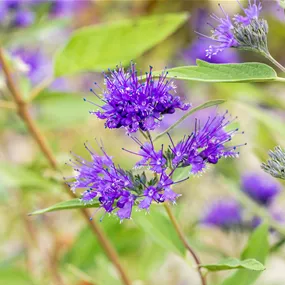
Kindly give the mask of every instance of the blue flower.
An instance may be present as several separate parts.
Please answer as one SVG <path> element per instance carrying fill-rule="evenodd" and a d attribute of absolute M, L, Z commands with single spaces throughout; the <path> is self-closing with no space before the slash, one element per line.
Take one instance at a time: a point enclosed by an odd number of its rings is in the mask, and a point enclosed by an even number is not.
<path fill-rule="evenodd" d="M 148 142 L 144 144 L 140 142 L 137 138 L 133 138 L 134 141 L 140 146 L 140 150 L 138 153 L 127 150 L 124 148 L 122 149 L 128 152 L 142 157 L 142 159 L 138 162 L 136 164 L 137 167 L 144 166 L 149 166 L 151 170 L 157 173 L 163 173 L 167 166 L 166 163 L 167 162 L 164 156 L 163 151 L 163 145 L 160 151 L 155 151 L 154 145 L 152 141 Z"/>
<path fill-rule="evenodd" d="M 130 175 L 122 169 L 114 164 L 111 157 L 107 155 L 103 148 L 101 148 L 103 155 L 101 156 L 97 154 L 86 144 L 85 146 L 91 155 L 92 161 L 88 161 L 74 154 L 76 161 L 71 161 L 71 165 L 77 173 L 72 182 L 68 183 L 73 191 L 79 188 L 88 188 L 82 195 L 81 200 L 87 203 L 97 198 L 100 203 L 100 208 L 102 208 L 108 213 L 113 213 L 116 209 L 117 216 L 121 219 L 129 219 L 131 215 L 132 207 L 137 196 L 131 193 L 131 189 L 134 187 L 132 179 Z"/>
<path fill-rule="evenodd" d="M 251 173 L 244 175 L 242 178 L 242 190 L 249 196 L 258 203 L 265 206 L 269 205 L 278 194 L 280 192 L 281 188 L 280 184 L 269 176 L 270 175 L 264 174 Z"/>
<path fill-rule="evenodd" d="M 227 126 L 232 122 L 228 118 L 228 114 L 227 112 L 223 115 L 217 114 L 214 118 L 209 117 L 207 121 L 202 127 L 196 119 L 195 131 L 187 137 L 186 136 L 179 142 L 175 145 L 169 134 L 169 136 L 171 143 L 170 149 L 172 153 L 171 160 L 172 158 L 172 164 L 176 167 L 183 167 L 192 166 L 191 173 L 195 174 L 204 170 L 207 164 L 216 164 L 223 157 L 238 157 L 237 146 L 227 146 L 227 143 L 231 141 L 233 136 L 238 132 L 238 128 L 231 130 L 227 130 Z"/>
<path fill-rule="evenodd" d="M 260 50 L 267 51 L 267 37 L 268 29 L 267 22 L 263 20 L 259 20 L 259 15 L 262 8 L 261 4 L 254 0 L 253 5 L 250 0 L 247 8 L 242 7 L 240 3 L 239 3 L 245 15 L 236 14 L 232 19 L 224 10 L 220 4 L 219 5 L 220 8 L 224 17 L 222 19 L 216 15 L 212 14 L 211 18 L 218 22 L 217 27 L 209 23 L 212 28 L 211 32 L 213 36 L 209 37 L 204 35 L 200 33 L 197 33 L 204 37 L 212 40 L 216 42 L 216 45 L 210 45 L 206 51 L 206 56 L 209 58 L 223 51 L 228 48 L 246 48 L 254 50 Z"/>
<path fill-rule="evenodd" d="M 223 199 L 213 202 L 210 206 L 204 217 L 202 218 L 201 223 L 206 225 L 218 227 L 225 229 L 227 229 L 238 226 L 242 224 L 242 209 L 240 205 L 234 200 L 227 198 L 229 199 Z"/>
<path fill-rule="evenodd" d="M 70 166 L 72 166 L 77 174 L 69 180 L 68 184 L 73 192 L 79 189 L 85 189 L 81 196 L 81 200 L 86 203 L 92 202 L 95 198 L 99 201 L 100 209 L 104 209 L 106 213 L 115 213 L 121 220 L 130 218 L 133 206 L 138 203 L 138 208 L 148 210 L 152 203 L 175 202 L 180 195 L 174 192 L 170 187 L 175 184 L 185 180 L 174 182 L 171 178 L 173 171 L 168 174 L 163 170 L 160 175 L 148 180 L 145 174 L 135 175 L 130 171 L 126 171 L 114 164 L 112 158 L 108 156 L 102 146 L 101 149 L 104 155 L 98 155 L 89 145 L 85 144 L 85 146 L 93 160 L 89 161 L 73 153 L 74 160 L 70 160 Z"/>
<path fill-rule="evenodd" d="M 262 11 L 262 6 L 260 2 L 259 1 L 258 5 L 256 0 L 254 0 L 254 4 L 251 3 L 251 0 L 248 0 L 248 4 L 249 3 L 247 8 L 243 8 L 243 7 L 238 0 L 237 0 L 245 14 L 245 16 L 240 15 L 238 14 L 234 16 L 234 19 L 236 23 L 245 25 L 249 25 L 253 19 L 258 19 L 261 9 Z"/>
<path fill-rule="evenodd" d="M 24 10 L 20 10 L 15 14 L 12 25 L 19 27 L 25 27 L 29 26 L 34 23 L 35 17 L 34 13 L 33 12 L 29 10 L 26 10 L 22 9 Z"/>
<path fill-rule="evenodd" d="M 158 79 L 154 79 L 151 66 L 149 71 L 146 75 L 145 81 L 142 83 L 142 78 L 138 78 L 135 64 L 131 64 L 131 68 L 127 72 L 121 67 L 114 71 L 110 71 L 110 75 L 105 75 L 105 82 L 106 90 L 103 91 L 102 98 L 91 89 L 94 94 L 102 100 L 103 104 L 98 111 L 90 112 L 101 119 L 106 119 L 105 127 L 110 128 L 119 128 L 123 127 L 130 133 L 140 130 L 146 131 L 155 129 L 159 124 L 164 114 L 173 114 L 176 109 L 187 110 L 190 108 L 190 104 L 184 104 L 178 96 L 173 95 L 175 88 L 173 82 L 166 80 L 167 72 L 163 72 Z"/>

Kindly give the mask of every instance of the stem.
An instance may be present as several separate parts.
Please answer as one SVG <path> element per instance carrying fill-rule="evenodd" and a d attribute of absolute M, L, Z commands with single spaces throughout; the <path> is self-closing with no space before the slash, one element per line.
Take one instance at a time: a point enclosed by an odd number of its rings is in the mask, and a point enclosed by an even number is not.
<path fill-rule="evenodd" d="M 45 79 L 32 89 L 27 100 L 28 102 L 32 102 L 40 93 L 52 83 L 54 79 L 51 77 Z"/>
<path fill-rule="evenodd" d="M 164 206 L 169 217 L 180 239 L 184 245 L 185 247 L 190 253 L 194 259 L 197 266 L 197 270 L 200 276 L 202 285 L 206 285 L 207 284 L 206 282 L 205 275 L 204 277 L 200 267 L 201 263 L 199 258 L 189 244 L 175 217 L 172 212 L 171 208 L 170 208 L 169 204 L 165 203 L 164 202 Z"/>
<path fill-rule="evenodd" d="M 59 170 L 59 168 L 55 157 L 46 139 L 37 125 L 31 116 L 28 110 L 28 103 L 24 101 L 21 93 L 17 86 L 14 82 L 12 78 L 11 71 L 6 61 L 2 48 L 0 48 L 0 63 L 3 69 L 7 85 L 16 103 L 19 115 L 22 119 L 26 125 L 30 132 L 48 161 L 51 167 L 56 170 Z M 117 253 L 113 247 L 105 234 L 99 226 L 95 222 L 90 220 L 89 215 L 87 209 L 82 208 L 81 211 L 83 215 L 88 223 L 90 227 L 97 237 L 102 247 L 105 251 L 107 255 L 117 269 L 120 274 L 122 280 L 125 285 L 131 285 L 131 282 L 121 264 Z M 74 198 L 76 198 L 76 195 L 70 191 L 68 186 L 64 184 L 66 190 L 68 194 Z"/>
<path fill-rule="evenodd" d="M 265 57 L 270 61 L 283 72 L 285 72 L 285 67 L 282 65 L 276 60 L 272 57 L 270 53 L 262 52 L 263 56 Z"/>

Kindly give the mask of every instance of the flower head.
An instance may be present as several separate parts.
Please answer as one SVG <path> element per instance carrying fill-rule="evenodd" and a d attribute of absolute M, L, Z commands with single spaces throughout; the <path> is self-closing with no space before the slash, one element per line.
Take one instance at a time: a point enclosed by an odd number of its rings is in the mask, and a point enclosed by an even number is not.
<path fill-rule="evenodd" d="M 241 225 L 242 221 L 242 209 L 240 205 L 235 200 L 229 199 L 223 199 L 221 200 L 215 201 L 209 208 L 204 217 L 202 218 L 201 223 L 211 226 L 219 227 L 224 229 L 228 229 L 237 226 Z"/>
<path fill-rule="evenodd" d="M 269 155 L 270 159 L 266 162 L 268 163 L 262 163 L 261 167 L 264 171 L 268 173 L 272 176 L 276 178 L 279 178 L 285 180 L 285 150 L 281 150 L 283 149 L 279 146 L 275 147 L 274 151 L 269 150 Z"/>
<path fill-rule="evenodd" d="M 240 48 L 247 49 L 259 52 L 264 52 L 268 53 L 267 40 L 268 29 L 268 25 L 266 21 L 262 19 L 259 19 L 259 15 L 262 8 L 261 4 L 255 0 L 252 5 L 251 0 L 249 0 L 249 4 L 247 8 L 242 7 L 239 1 L 238 1 L 244 13 L 244 15 L 237 14 L 232 18 L 229 17 L 221 6 L 219 5 L 224 16 L 225 17 L 221 18 L 215 15 L 210 15 L 214 20 L 218 22 L 218 26 L 213 26 L 212 24 L 208 24 L 212 27 L 212 36 L 210 37 L 204 35 L 200 33 L 203 37 L 211 39 L 216 42 L 216 45 L 210 45 L 208 49 L 206 49 L 206 56 L 210 58 L 214 55 L 216 55 L 221 52 L 228 48 Z"/>
<path fill-rule="evenodd" d="M 259 17 L 260 11 L 262 10 L 262 6 L 260 2 L 256 3 L 258 2 L 255 0 L 253 4 L 252 5 L 251 0 L 248 0 L 248 7 L 246 8 L 243 7 L 238 0 L 237 0 L 241 7 L 244 12 L 245 16 L 238 14 L 234 16 L 234 21 L 240 24 L 247 25 L 249 25 L 253 19 L 258 19 Z"/>
<path fill-rule="evenodd" d="M 250 173 L 245 175 L 242 177 L 242 190 L 254 200 L 262 205 L 269 205 L 276 196 L 280 191 L 280 184 L 278 183 L 269 176 L 267 175 L 261 175 L 254 173 Z"/>
<path fill-rule="evenodd" d="M 119 128 L 124 127 L 130 133 L 140 130 L 146 131 L 155 129 L 158 125 L 164 114 L 173 114 L 176 109 L 187 110 L 190 108 L 190 104 L 184 104 L 178 96 L 173 95 L 175 88 L 173 82 L 166 80 L 167 72 L 162 73 L 156 81 L 153 75 L 151 66 L 149 73 L 146 73 L 145 82 L 141 82 L 142 78 L 139 80 L 135 66 L 135 64 L 131 64 L 131 69 L 126 72 L 122 66 L 114 71 L 110 71 L 110 75 L 105 75 L 105 83 L 106 89 L 103 93 L 101 98 L 91 89 L 93 93 L 102 100 L 103 104 L 98 111 L 90 112 L 101 119 L 106 119 L 105 126 L 108 128 Z"/>
<path fill-rule="evenodd" d="M 148 210 L 152 203 L 162 203 L 166 201 L 174 203 L 179 195 L 172 191 L 170 186 L 182 181 L 174 182 L 171 178 L 171 172 L 168 176 L 165 171 L 161 172 L 160 176 L 156 176 L 152 179 L 148 180 L 145 174 L 135 175 L 130 171 L 126 171 L 114 164 L 112 158 L 108 156 L 102 146 L 101 148 L 103 155 L 98 155 L 89 145 L 85 144 L 85 146 L 91 156 L 91 161 L 86 160 L 79 156 L 73 154 L 75 159 L 69 164 L 73 167 L 77 174 L 68 183 L 72 191 L 79 189 L 85 189 L 81 196 L 81 200 L 86 203 L 92 202 L 95 199 L 99 200 L 100 208 L 104 209 L 106 213 L 115 213 L 121 220 L 130 218 L 133 206 L 138 203 L 138 208 Z"/>
<path fill-rule="evenodd" d="M 228 114 L 227 112 L 223 115 L 217 114 L 214 118 L 209 117 L 206 123 L 202 126 L 196 120 L 195 130 L 192 134 L 182 139 L 176 146 L 169 135 L 172 145 L 170 146 L 172 163 L 175 167 L 181 167 L 192 166 L 191 171 L 194 174 L 200 172 L 205 169 L 207 163 L 211 164 L 215 164 L 223 157 L 237 157 L 240 153 L 236 151 L 238 146 L 228 146 L 226 145 L 238 131 L 238 129 L 228 131 L 227 127 L 231 122 L 228 118 Z"/>
<path fill-rule="evenodd" d="M 140 150 L 138 153 L 127 150 L 123 148 L 123 150 L 142 157 L 142 159 L 138 162 L 136 164 L 137 167 L 143 166 L 147 166 L 153 171 L 157 173 L 163 173 L 167 165 L 166 164 L 166 160 L 164 156 L 163 149 L 163 145 L 160 151 L 155 151 L 154 145 L 152 141 L 148 142 L 144 144 L 140 142 L 137 138 L 133 138 L 134 141 L 140 146 Z"/>

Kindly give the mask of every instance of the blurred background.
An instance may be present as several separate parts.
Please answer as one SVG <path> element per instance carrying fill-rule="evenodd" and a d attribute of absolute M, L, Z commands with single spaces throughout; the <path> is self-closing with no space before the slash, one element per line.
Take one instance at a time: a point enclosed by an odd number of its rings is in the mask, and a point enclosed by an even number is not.
<path fill-rule="evenodd" d="M 103 75 L 99 72 L 87 72 L 55 79 L 53 73 L 53 60 L 74 32 L 82 27 L 146 16 L 180 12 L 188 12 L 191 16 L 187 22 L 165 39 L 135 59 L 138 70 L 147 71 L 150 64 L 157 70 L 170 67 L 195 64 L 197 58 L 206 60 L 204 51 L 208 44 L 207 40 L 198 38 L 194 30 L 209 35 L 210 28 L 207 24 L 210 12 L 220 13 L 217 1 L 161 0 L 106 1 L 102 0 L 41 0 L 0 0 L 0 42 L 10 60 L 17 85 L 26 99 L 30 99 L 29 111 L 47 138 L 60 165 L 61 172 L 53 171 L 18 115 L 1 70 L 0 77 L 0 196 L 1 241 L 0 246 L 0 284 L 30 284 L 110 285 L 122 283 L 117 273 L 86 224 L 78 210 L 62 211 L 31 217 L 27 213 L 70 199 L 62 185 L 63 177 L 72 175 L 72 169 L 66 165 L 71 151 L 88 158 L 83 143 L 88 140 L 96 148 L 95 138 L 102 139 L 106 150 L 123 168 L 131 169 L 137 158 L 120 150 L 123 146 L 128 149 L 136 149 L 134 142 L 125 135 L 125 130 L 105 130 L 103 122 L 88 113 L 94 106 L 82 101 L 82 97 L 91 96 L 89 91 L 95 81 L 103 87 Z M 244 133 L 235 137 L 235 144 L 248 144 L 240 148 L 240 159 L 224 159 L 201 175 L 175 187 L 175 191 L 182 194 L 173 209 L 190 242 L 199 254 L 204 263 L 213 263 L 225 257 L 239 257 L 251 233 L 261 221 L 238 193 L 244 193 L 271 214 L 273 219 L 285 228 L 285 212 L 284 185 L 261 171 L 260 164 L 267 159 L 268 150 L 277 145 L 284 147 L 285 131 L 285 89 L 282 83 L 228 84 L 215 84 L 175 81 L 178 95 L 196 106 L 206 101 L 216 99 L 227 99 L 225 103 L 216 108 L 205 109 L 192 115 L 172 133 L 176 140 L 192 131 L 195 119 L 205 120 L 208 115 L 227 110 L 238 119 L 234 122 Z M 163 210 L 154 206 L 148 215 L 142 212 L 134 212 L 133 219 L 120 223 L 116 217 L 105 216 L 100 225 L 108 235 L 135 285 L 199 285 L 200 280 L 188 257 L 184 258 L 181 252 L 181 245 Z M 270 234 L 271 254 L 267 261 L 267 268 L 255 284 L 260 285 L 285 285 L 285 255 L 284 236 L 273 229 Z M 285 39 L 285 16 L 277 1 L 263 1 L 263 15 L 269 22 L 269 45 L 272 55 L 285 65 L 284 43 Z M 212 58 L 213 63 L 266 62 L 263 58 L 249 52 L 230 50 Z M 236 1 L 219 1 L 231 16 L 241 10 Z M 164 130 L 180 117 L 182 113 L 178 112 L 171 116 L 165 116 L 158 132 Z M 224 272 L 208 275 L 209 284 L 220 284 L 224 277 L 232 273 Z M 99 221 L 104 213 L 91 210 L 89 214 Z M 115 50 L 120 51 L 120 46 L 113 46 Z"/>

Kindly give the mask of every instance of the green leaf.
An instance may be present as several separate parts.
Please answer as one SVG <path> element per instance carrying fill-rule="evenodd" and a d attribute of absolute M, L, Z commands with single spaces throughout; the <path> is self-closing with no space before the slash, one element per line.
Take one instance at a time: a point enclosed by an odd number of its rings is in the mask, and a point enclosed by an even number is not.
<path fill-rule="evenodd" d="M 97 208 L 99 207 L 99 203 L 98 201 L 94 201 L 89 203 L 85 203 L 83 202 L 79 199 L 71 199 L 73 200 L 64 201 L 44 209 L 37 210 L 29 214 L 30 215 L 34 215 L 43 214 L 49 212 L 57 211 L 74 209 L 87 208 Z"/>
<path fill-rule="evenodd" d="M 183 116 L 172 125 L 166 130 L 158 135 L 152 140 L 155 141 L 157 140 L 169 132 L 176 127 L 186 119 L 187 119 L 187 117 L 196 112 L 200 110 L 208 108 L 214 106 L 216 106 L 225 102 L 226 101 L 222 99 L 219 99 L 215 100 L 209 101 L 200 105 L 196 107 L 191 109 Z"/>
<path fill-rule="evenodd" d="M 177 235 L 177 234 L 165 213 L 162 213 L 158 208 L 152 207 L 150 211 L 150 215 L 146 215 L 140 212 L 135 212 L 132 214 L 134 222 L 141 227 L 142 230 L 146 232 L 149 237 L 152 238 L 155 243 L 160 246 L 169 251 L 172 251 L 184 256 L 185 252 L 185 248 Z"/>
<path fill-rule="evenodd" d="M 246 247 L 241 256 L 242 260 L 250 258 L 254 258 L 263 264 L 265 264 L 266 259 L 268 255 L 269 251 L 268 231 L 269 229 L 267 224 L 262 224 L 257 228 L 251 236 Z M 250 285 L 254 283 L 258 279 L 260 272 L 249 271 L 245 270 L 239 270 L 224 281 L 221 285 L 231 285 L 235 284 L 242 285 Z"/>
<path fill-rule="evenodd" d="M 100 225 L 112 243 L 115 247 L 118 253 L 121 257 L 140 251 L 141 245 L 144 241 L 144 236 L 141 230 L 133 225 L 128 227 L 128 223 L 120 223 L 117 218 L 105 216 L 104 220 Z M 90 228 L 91 227 L 87 227 L 80 231 L 73 244 L 73 245 L 69 250 L 64 256 L 61 261 L 63 263 L 69 263 L 80 268 L 80 269 L 85 270 L 89 268 L 93 271 L 98 256 L 104 254 L 104 251 L 100 245 L 94 238 L 94 234 Z M 99 213 L 98 218 L 102 215 Z"/>
<path fill-rule="evenodd" d="M 178 13 L 176 14 L 171 14 L 152 16 L 128 20 L 123 20 L 118 22 L 86 27 L 76 31 L 71 37 L 64 49 L 57 54 L 55 61 L 55 75 L 60 76 L 87 71 L 100 71 L 109 68 L 113 68 L 120 63 L 125 64 L 136 58 L 169 36 L 183 24 L 189 16 L 185 13 Z"/>
<path fill-rule="evenodd" d="M 262 63 L 252 63 L 230 64 L 214 64 L 199 60 L 197 60 L 197 66 L 185 66 L 168 69 L 168 73 L 167 78 L 173 78 L 183 80 L 187 80 L 207 82 L 262 82 L 278 80 L 277 74 L 274 69 L 267 65 Z M 162 71 L 157 71 L 153 73 L 156 77 L 160 75 Z"/>
<path fill-rule="evenodd" d="M 200 265 L 200 267 L 208 269 L 210 271 L 220 271 L 225 270 L 240 269 L 244 269 L 256 271 L 261 271 L 265 270 L 265 268 L 263 264 L 262 264 L 258 261 L 254 259 L 249 259 L 241 260 L 243 261 L 233 258 L 229 258 L 217 264 L 214 264 Z"/>
<path fill-rule="evenodd" d="M 33 285 L 35 284 L 30 276 L 25 272 L 20 269 L 16 268 L 1 268 L 0 271 L 0 284 L 13 285 Z"/>
<path fill-rule="evenodd" d="M 177 181 L 179 181 L 185 179 L 190 176 L 190 173 L 192 166 L 187 166 L 189 167 L 178 168 L 175 170 L 172 176 L 172 180 L 176 182 Z"/>
<path fill-rule="evenodd" d="M 38 106 L 38 111 L 37 118 L 41 127 L 47 129 L 59 129 L 63 127 L 66 128 L 70 127 L 71 128 L 86 121 L 90 115 L 89 112 L 93 107 L 92 105 L 86 102 L 83 102 L 83 97 L 87 97 L 77 93 L 53 92 L 48 90 L 43 91 L 34 101 Z M 96 99 L 94 95 L 91 100 L 96 103 Z"/>

